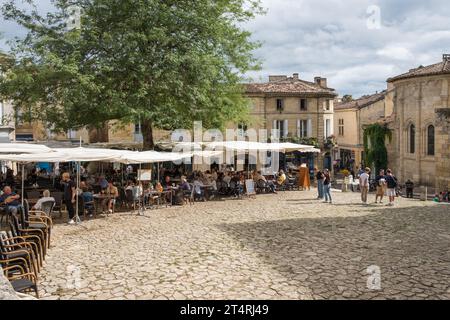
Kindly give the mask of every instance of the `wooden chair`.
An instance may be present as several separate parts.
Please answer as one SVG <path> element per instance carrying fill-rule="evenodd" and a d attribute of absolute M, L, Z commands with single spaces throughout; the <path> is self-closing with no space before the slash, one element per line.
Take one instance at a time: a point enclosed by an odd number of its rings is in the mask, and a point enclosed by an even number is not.
<path fill-rule="evenodd" d="M 23 293 L 27 293 L 34 290 L 35 295 L 39 300 L 39 295 L 37 283 L 37 277 L 32 273 L 24 271 L 26 270 L 20 265 L 13 265 L 7 266 L 2 268 L 5 276 L 10 282 L 11 285 L 16 292 Z"/>
<path fill-rule="evenodd" d="M 33 242 L 38 243 L 42 249 L 44 257 L 46 255 L 47 245 L 48 244 L 47 237 L 45 233 L 42 229 L 34 229 L 30 228 L 26 225 L 19 221 L 19 218 L 14 215 L 12 215 L 14 230 L 17 234 L 19 236 L 24 237 L 35 236 L 29 239 L 33 239 Z M 35 238 L 38 237 L 39 241 Z M 18 210 L 22 212 L 24 211 L 22 210 Z"/>
<path fill-rule="evenodd" d="M 48 218 L 43 211 L 30 211 L 29 208 L 28 201 L 24 200 L 24 207 L 18 210 L 20 214 L 21 219 L 21 223 L 25 228 L 32 229 L 38 229 L 43 231 L 45 236 L 45 242 L 48 248 L 50 247 L 50 243 L 52 224 L 52 220 L 49 216 Z"/>
<path fill-rule="evenodd" d="M 33 267 L 36 269 L 36 275 L 40 270 L 43 265 L 43 258 L 40 250 L 36 243 L 26 241 L 23 237 L 14 237 L 5 231 L 0 231 L 0 242 L 2 247 L 2 251 L 5 252 L 19 250 L 24 250 L 30 253 L 30 256 Z"/>
<path fill-rule="evenodd" d="M 37 250 L 37 255 L 43 260 L 45 260 L 45 247 L 40 236 L 32 234 L 26 234 L 22 232 L 18 231 L 19 222 L 17 217 L 13 215 L 12 221 L 10 221 L 10 230 L 8 234 L 9 237 L 15 239 L 23 239 L 23 241 L 36 244 Z"/>
<path fill-rule="evenodd" d="M 34 255 L 32 249 L 31 249 L 25 245 L 21 246 L 4 244 L 2 240 L 0 240 L 0 260 L 4 261 L 8 264 L 14 261 L 19 261 L 24 262 L 18 264 L 26 268 L 27 272 L 34 273 L 36 277 L 40 269 L 38 265 L 37 260 Z"/>

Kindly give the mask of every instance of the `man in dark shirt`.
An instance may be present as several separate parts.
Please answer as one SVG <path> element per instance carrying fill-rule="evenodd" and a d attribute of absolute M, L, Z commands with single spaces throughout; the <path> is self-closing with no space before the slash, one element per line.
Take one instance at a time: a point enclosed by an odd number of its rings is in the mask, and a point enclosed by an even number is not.
<path fill-rule="evenodd" d="M 413 194 L 414 184 L 410 179 L 408 179 L 405 184 L 406 192 L 406 197 L 409 198 L 413 198 Z"/>
<path fill-rule="evenodd" d="M 75 215 L 75 213 L 73 205 L 75 202 L 76 190 L 76 186 L 74 181 L 70 179 L 70 175 L 68 172 L 64 172 L 62 176 L 62 180 L 61 185 L 63 186 L 64 190 L 64 196 L 63 198 L 69 215 L 69 219 L 68 223 L 70 224 L 74 224 L 75 223 L 73 219 Z"/>
<path fill-rule="evenodd" d="M 19 200 L 20 199 L 20 195 L 18 195 L 13 192 L 12 193 L 11 187 L 7 186 L 5 186 L 3 192 L 4 192 L 0 197 L 0 203 L 5 204 L 6 210 L 8 213 L 16 215 L 18 210 L 18 208 L 21 204 Z"/>

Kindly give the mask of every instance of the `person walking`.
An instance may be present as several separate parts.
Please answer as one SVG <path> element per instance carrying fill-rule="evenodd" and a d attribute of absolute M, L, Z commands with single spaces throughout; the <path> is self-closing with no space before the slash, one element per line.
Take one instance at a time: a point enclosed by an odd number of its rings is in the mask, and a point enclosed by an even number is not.
<path fill-rule="evenodd" d="M 318 200 L 322 200 L 324 197 L 324 176 L 323 172 L 315 168 L 316 174 L 317 183 L 318 193 Z"/>
<path fill-rule="evenodd" d="M 375 180 L 376 182 L 376 196 L 375 203 L 378 203 L 378 198 L 380 198 L 380 202 L 381 204 L 385 193 L 386 183 L 385 172 L 384 170 L 380 170 L 379 174 L 376 178 Z"/>
<path fill-rule="evenodd" d="M 397 180 L 393 174 L 391 169 L 388 169 L 387 172 L 386 180 L 387 188 L 387 194 L 389 198 L 389 201 L 388 206 L 393 206 L 396 195 Z"/>
<path fill-rule="evenodd" d="M 330 173 L 328 169 L 325 169 L 323 174 L 324 178 L 323 185 L 323 191 L 325 199 L 325 201 L 323 202 L 327 203 L 329 199 L 329 201 L 330 205 L 332 203 L 331 190 L 331 178 Z"/>
<path fill-rule="evenodd" d="M 369 190 L 369 180 L 370 168 L 366 168 L 364 172 L 360 174 L 359 179 L 360 188 L 361 192 L 361 199 L 364 204 L 367 204 L 367 197 Z"/>

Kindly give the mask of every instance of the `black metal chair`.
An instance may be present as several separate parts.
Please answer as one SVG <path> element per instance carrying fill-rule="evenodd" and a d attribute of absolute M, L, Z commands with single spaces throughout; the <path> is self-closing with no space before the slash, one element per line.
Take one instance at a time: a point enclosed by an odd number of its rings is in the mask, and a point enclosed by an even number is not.
<path fill-rule="evenodd" d="M 54 192 L 53 191 L 52 196 L 55 200 L 55 204 L 53 208 L 53 210 L 58 210 L 59 212 L 59 217 L 62 218 L 62 214 L 63 198 L 63 192 L 61 192 L 57 191 L 59 192 Z"/>

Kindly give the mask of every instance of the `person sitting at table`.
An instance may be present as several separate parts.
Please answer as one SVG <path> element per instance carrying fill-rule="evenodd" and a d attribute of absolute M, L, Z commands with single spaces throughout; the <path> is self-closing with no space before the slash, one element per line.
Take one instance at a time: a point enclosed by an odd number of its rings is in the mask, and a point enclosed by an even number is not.
<path fill-rule="evenodd" d="M 160 193 L 164 191 L 164 189 L 161 183 L 159 182 L 157 182 L 155 188 L 156 191 Z"/>
<path fill-rule="evenodd" d="M 170 176 L 166 176 L 164 182 L 163 186 L 165 190 L 166 189 L 170 189 L 172 188 L 172 184 Z"/>
<path fill-rule="evenodd" d="M 253 181 L 254 179 L 255 183 L 258 183 L 258 181 L 263 181 L 270 189 L 272 193 L 277 193 L 276 191 L 276 187 L 273 181 L 268 181 L 261 173 L 261 171 L 259 171 L 255 170 L 253 174 Z"/>
<path fill-rule="evenodd" d="M 83 187 L 85 188 L 82 188 L 82 192 L 81 196 L 83 200 L 84 208 L 88 213 L 89 217 L 92 217 L 95 210 L 94 203 L 94 198 L 92 193 L 87 187 Z"/>
<path fill-rule="evenodd" d="M 204 195 L 204 191 L 202 187 L 205 186 L 198 175 L 194 177 L 193 187 L 194 185 L 194 199 L 203 199 L 203 201 L 206 201 L 206 199 Z"/>
<path fill-rule="evenodd" d="M 4 204 L 6 209 L 6 212 L 12 214 L 17 215 L 18 209 L 18 208 L 21 204 L 19 200 L 20 199 L 20 195 L 18 195 L 12 191 L 11 187 L 7 186 L 5 186 L 3 190 L 3 194 L 0 197 L 0 203 Z"/>
<path fill-rule="evenodd" d="M 229 187 L 232 177 L 231 177 L 229 172 L 227 171 L 224 173 L 223 180 L 227 185 Z"/>
<path fill-rule="evenodd" d="M 191 189 L 190 185 L 187 180 L 186 176 L 181 176 L 180 189 L 184 191 L 190 191 Z"/>
<path fill-rule="evenodd" d="M 35 210 L 40 210 L 42 209 L 42 205 L 44 202 L 48 202 L 51 201 L 55 202 L 55 200 L 54 198 L 50 196 L 50 191 L 48 190 L 44 190 L 43 193 L 43 197 L 38 200 L 36 204 L 31 208 Z"/>
<path fill-rule="evenodd" d="M 106 194 L 108 198 L 106 199 L 105 200 L 107 205 L 107 209 L 109 213 L 113 213 L 113 209 L 116 202 L 116 200 L 119 196 L 119 192 L 117 187 L 115 186 L 114 185 L 112 181 L 110 181 L 108 182 L 108 186 L 106 189 L 105 194 Z"/>
<path fill-rule="evenodd" d="M 283 170 L 280 170 L 278 175 L 277 180 L 276 182 L 278 186 L 282 186 L 285 182 L 287 178 Z"/>
<path fill-rule="evenodd" d="M 99 184 L 101 189 L 103 190 L 107 189 L 108 185 L 108 181 L 106 180 L 104 176 L 100 176 L 99 179 Z"/>

